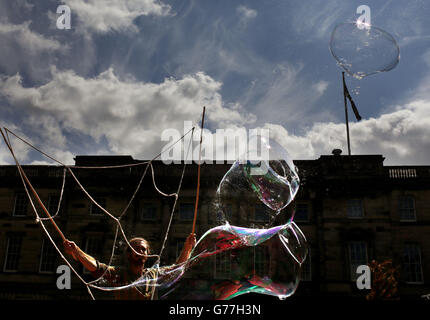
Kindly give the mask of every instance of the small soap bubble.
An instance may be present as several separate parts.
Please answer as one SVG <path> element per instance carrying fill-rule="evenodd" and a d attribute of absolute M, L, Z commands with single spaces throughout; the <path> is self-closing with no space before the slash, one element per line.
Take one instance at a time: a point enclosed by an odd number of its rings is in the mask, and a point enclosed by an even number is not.
<path fill-rule="evenodd" d="M 369 75 L 381 72 L 389 71 L 396 67 L 400 59 L 400 49 L 394 37 L 385 31 L 377 27 L 369 25 L 361 26 L 356 22 L 351 23 L 343 23 L 336 26 L 331 34 L 330 45 L 330 50 L 339 65 L 349 74 L 357 79 L 361 79 Z"/>

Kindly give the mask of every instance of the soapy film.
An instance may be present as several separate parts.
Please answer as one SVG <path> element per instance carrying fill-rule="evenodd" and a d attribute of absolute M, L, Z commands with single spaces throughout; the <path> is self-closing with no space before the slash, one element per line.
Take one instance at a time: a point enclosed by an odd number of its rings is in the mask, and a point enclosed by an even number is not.
<path fill-rule="evenodd" d="M 336 26 L 331 34 L 330 45 L 330 50 L 333 56 L 337 61 L 338 65 L 342 67 L 346 72 L 357 79 L 361 79 L 372 74 L 389 71 L 396 67 L 400 59 L 400 52 L 399 47 L 394 37 L 387 32 L 377 27 L 369 25 L 361 25 L 355 22 L 353 23 L 343 23 Z"/>
<path fill-rule="evenodd" d="M 273 224 L 280 212 L 288 206 L 295 197 L 299 188 L 299 178 L 297 170 L 285 148 L 272 139 L 259 135 L 253 135 L 248 142 L 249 148 L 232 166 L 222 179 L 216 193 L 215 209 L 220 224 L 229 223 L 235 225 L 252 228 L 257 227 L 267 227 Z M 256 208 L 259 204 L 264 204 L 268 210 L 257 208 L 262 213 L 253 216 L 251 211 Z M 254 208 L 242 209 L 250 205 Z M 233 216 L 234 211 L 238 212 Z"/>
<path fill-rule="evenodd" d="M 158 296 L 163 299 L 230 299 L 242 294 L 253 292 L 275 296 L 283 299 L 293 294 L 298 286 L 301 266 L 305 260 L 307 253 L 307 246 L 305 236 L 294 222 L 266 229 L 255 229 L 231 226 L 227 224 L 210 229 L 200 239 L 191 254 L 191 258 L 183 264 L 157 268 L 157 266 L 150 268 L 152 272 L 147 272 L 140 278 L 130 283 L 119 283 L 115 285 L 103 278 L 96 283 L 97 287 L 107 291 L 126 290 L 134 287 L 141 288 L 156 287 Z M 185 273 L 190 276 L 184 278 Z"/>
<path fill-rule="evenodd" d="M 188 277 L 184 277 L 171 289 L 164 294 L 162 298 L 179 299 L 230 299 L 245 293 L 257 293 L 275 296 L 283 299 L 291 295 L 296 291 L 299 281 L 301 267 L 307 255 L 307 245 L 305 236 L 299 228 L 292 220 L 292 211 L 283 210 L 291 203 L 298 191 L 299 181 L 297 170 L 285 149 L 272 140 L 257 135 L 250 138 L 249 144 L 250 148 L 239 160 L 235 162 L 223 178 L 218 187 L 213 211 L 217 214 L 217 220 L 221 225 L 210 230 L 200 239 L 192 254 L 193 262 L 186 265 Z"/>
<path fill-rule="evenodd" d="M 301 265 L 305 260 L 307 253 L 306 238 L 294 222 L 268 229 L 254 229 L 232 226 L 228 224 L 210 229 L 198 242 L 192 254 L 193 258 L 187 264 L 186 268 L 191 277 L 183 277 L 173 288 L 160 297 L 163 299 L 184 299 L 188 300 L 209 299 L 224 300 L 248 293 L 256 293 L 274 296 L 284 299 L 294 294 L 299 283 Z"/>

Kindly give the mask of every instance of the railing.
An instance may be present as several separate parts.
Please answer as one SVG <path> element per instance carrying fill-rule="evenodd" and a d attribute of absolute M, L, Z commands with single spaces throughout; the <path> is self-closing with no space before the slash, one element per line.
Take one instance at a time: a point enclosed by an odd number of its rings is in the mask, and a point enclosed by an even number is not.
<path fill-rule="evenodd" d="M 426 178 L 424 177 L 429 178 L 430 176 L 430 166 L 415 166 L 411 167 L 405 166 L 388 166 L 390 167 L 386 167 L 388 171 L 388 174 L 389 178 L 394 179 L 405 179 Z"/>
<path fill-rule="evenodd" d="M 389 168 L 389 176 L 390 178 L 399 179 L 416 178 L 417 176 L 416 169 L 395 168 Z"/>

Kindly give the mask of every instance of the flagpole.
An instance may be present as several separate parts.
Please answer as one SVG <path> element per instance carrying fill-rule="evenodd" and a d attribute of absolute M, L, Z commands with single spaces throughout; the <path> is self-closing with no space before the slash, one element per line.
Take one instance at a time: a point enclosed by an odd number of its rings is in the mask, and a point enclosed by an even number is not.
<path fill-rule="evenodd" d="M 346 129 L 347 135 L 348 153 L 349 157 L 351 154 L 350 140 L 349 127 L 348 117 L 347 104 L 346 89 L 346 85 L 345 81 L 344 72 L 342 72 L 343 86 L 344 99 L 345 115 Z"/>
<path fill-rule="evenodd" d="M 200 172 L 201 154 L 202 144 L 202 140 L 204 125 L 205 110 L 205 106 L 204 105 L 203 109 L 201 127 L 200 144 L 199 157 L 198 170 L 197 185 L 197 189 L 194 214 L 192 229 L 192 233 L 195 233 L 195 228 L 197 215 L 199 198 L 200 182 Z"/>

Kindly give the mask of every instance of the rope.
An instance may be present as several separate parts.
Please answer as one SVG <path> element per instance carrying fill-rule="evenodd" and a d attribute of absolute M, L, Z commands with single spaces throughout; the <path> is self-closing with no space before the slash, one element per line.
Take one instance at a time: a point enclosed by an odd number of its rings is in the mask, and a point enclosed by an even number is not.
<path fill-rule="evenodd" d="M 116 244 L 119 231 L 130 249 L 138 254 L 130 244 L 121 225 L 120 220 L 122 216 L 126 213 L 140 188 L 149 166 L 151 167 L 152 179 L 153 185 L 157 192 L 164 196 L 175 196 L 175 200 L 161 250 L 159 255 L 148 255 L 147 257 L 157 257 L 157 267 L 156 271 L 158 277 L 158 265 L 166 243 L 177 202 L 183 181 L 188 155 L 193 139 L 191 138 L 179 183 L 178 189 L 176 193 L 168 194 L 161 191 L 156 184 L 154 170 L 152 162 L 159 157 L 165 152 L 167 152 L 179 142 L 183 140 L 185 136 L 190 133 L 194 134 L 195 125 L 193 127 L 167 148 L 155 156 L 152 160 L 130 164 L 110 166 L 73 166 L 73 169 L 111 169 L 138 166 L 146 164 L 146 167 L 138 184 L 132 196 L 118 218 L 114 216 L 93 199 L 80 182 L 74 173 L 71 166 L 66 165 L 17 135 L 6 127 L 2 128 L 5 130 L 6 136 L 1 128 L 0 129 L 2 136 L 12 155 L 17 166 L 20 176 L 34 212 L 36 216 L 36 220 L 40 223 L 44 232 L 62 258 L 78 278 L 86 287 L 89 294 L 94 301 L 95 299 L 91 291 L 90 287 L 103 290 L 104 289 L 93 284 L 98 281 L 103 277 L 107 270 L 98 278 L 92 281 L 86 282 L 71 265 L 57 246 L 45 226 L 42 222 L 49 219 L 64 242 L 66 239 L 60 229 L 55 222 L 53 218 L 58 215 L 60 208 L 65 186 L 66 171 L 68 171 L 85 195 L 106 215 L 116 223 L 116 228 L 112 250 L 108 266 L 112 264 Z M 53 161 L 63 166 L 63 178 L 59 201 L 56 213 L 52 217 L 42 202 L 38 194 L 27 177 L 15 155 L 8 134 L 8 132 L 24 143 Z M 37 201 L 48 218 L 41 218 L 38 213 L 27 186 L 28 185 Z M 151 299 L 155 293 L 153 288 Z"/>
<path fill-rule="evenodd" d="M 22 169 L 14 154 L 13 149 L 8 136 L 7 136 L 7 140 L 3 132 L 3 131 L 0 127 L 0 131 L 8 148 L 9 148 L 18 168 L 21 168 L 19 171 L 22 182 L 23 182 L 24 188 L 29 199 L 31 205 L 38 219 L 43 230 L 51 243 L 60 255 L 63 260 L 80 280 L 85 284 L 89 291 L 88 285 L 86 283 L 69 262 L 64 256 L 57 246 L 55 242 L 52 238 L 50 234 L 47 230 L 43 222 L 38 215 L 37 211 L 27 187 L 24 176 Z M 93 296 L 89 290 L 91 298 L 95 300 Z M 7 135 L 7 131 L 6 134 Z"/>
<path fill-rule="evenodd" d="M 62 185 L 60 193 L 60 197 L 59 198 L 56 212 L 52 217 L 52 219 L 56 217 L 59 213 L 63 196 L 65 185 L 66 172 L 66 168 L 64 168 L 63 171 Z M 39 220 L 49 220 L 49 218 L 39 218 Z"/>
<path fill-rule="evenodd" d="M 176 195 L 174 203 L 172 208 L 170 217 L 168 225 L 162 245 L 159 256 L 161 257 L 163 250 L 164 250 L 167 239 L 170 229 L 173 218 L 173 216 L 176 206 L 178 198 L 179 193 L 181 189 L 183 179 L 185 171 L 186 165 L 186 161 L 184 161 L 184 164 L 180 181 Z M 186 160 L 187 160 L 189 151 L 193 140 L 192 138 L 194 133 L 194 129 L 191 137 L 186 156 Z"/>
<path fill-rule="evenodd" d="M 172 148 L 178 143 L 183 140 L 186 135 L 187 135 L 195 129 L 194 126 L 178 139 L 174 143 L 151 159 L 150 161 L 139 162 L 137 163 L 120 165 L 110 166 L 72 166 L 75 169 L 112 169 L 129 167 L 138 166 L 150 163 L 160 157 L 164 153 L 168 151 Z M 33 149 L 42 154 L 53 161 L 58 163 L 62 166 L 68 168 L 69 166 L 54 158 L 20 137 L 12 131 L 5 127 L 4 126 L 5 134 L 10 133 Z"/>
<path fill-rule="evenodd" d="M 1 132 L 2 136 L 14 159 L 21 177 L 25 180 L 24 187 L 26 182 L 27 183 L 36 199 L 38 203 L 41 207 L 44 212 L 50 220 L 56 230 L 64 242 L 66 239 L 61 231 L 51 216 L 39 197 L 26 175 L 18 161 L 13 151 L 7 132 L 6 131 L 7 140 L 2 130 Z M 31 201 L 31 195 L 27 194 L 29 197 Z"/>
<path fill-rule="evenodd" d="M 202 123 L 201 127 L 200 144 L 199 156 L 198 171 L 198 175 L 197 188 L 195 205 L 194 216 L 193 220 L 192 233 L 196 232 L 195 231 L 195 226 L 197 217 L 198 205 L 199 200 L 200 180 L 200 168 L 201 158 L 202 138 L 204 126 L 205 106 L 204 108 L 203 106 Z"/>

